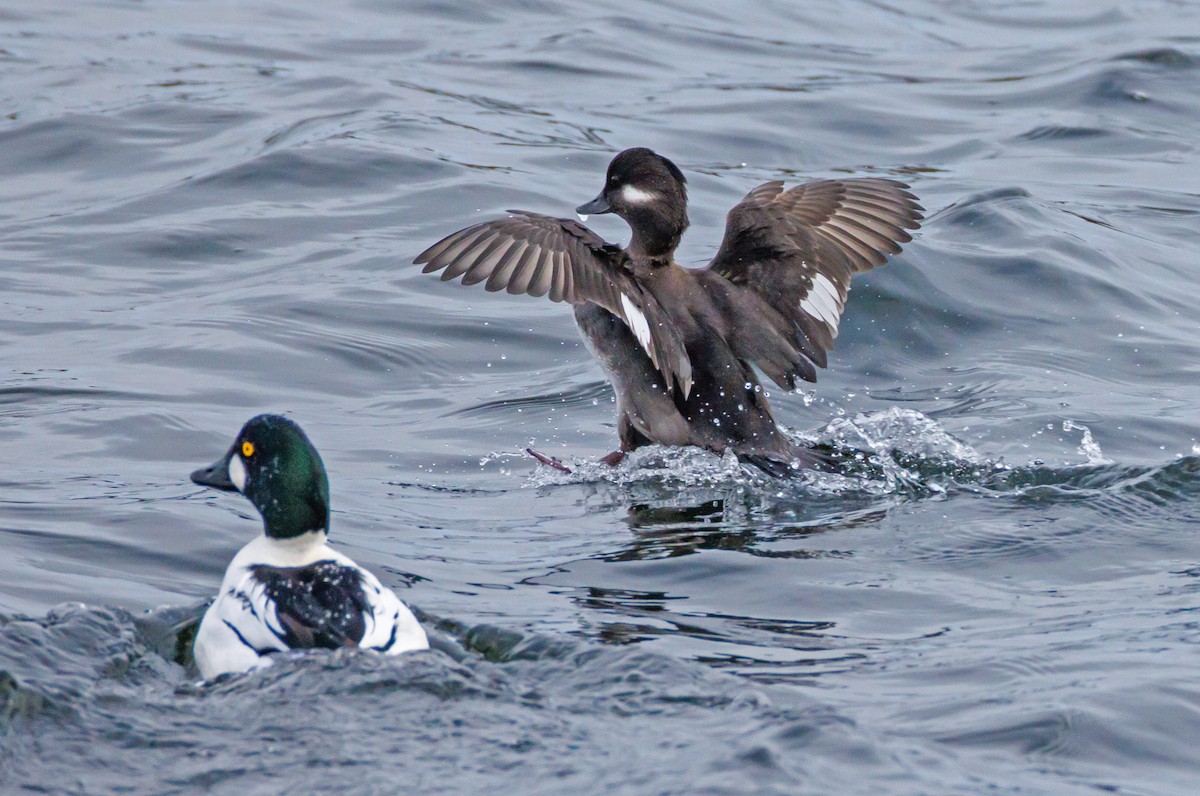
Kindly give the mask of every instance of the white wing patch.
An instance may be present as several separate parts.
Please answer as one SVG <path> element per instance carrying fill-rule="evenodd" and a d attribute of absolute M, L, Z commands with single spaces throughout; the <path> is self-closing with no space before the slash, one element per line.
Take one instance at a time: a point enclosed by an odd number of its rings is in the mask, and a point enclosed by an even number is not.
<path fill-rule="evenodd" d="M 657 195 L 655 192 L 643 190 L 632 185 L 624 185 L 621 190 L 621 197 L 624 203 L 631 205 L 639 205 L 648 203 L 656 199 Z"/>
<path fill-rule="evenodd" d="M 634 333 L 639 343 L 649 356 L 653 357 L 651 350 L 651 334 L 648 322 L 644 314 L 623 292 L 620 297 L 626 322 Z"/>
<path fill-rule="evenodd" d="M 839 290 L 824 274 L 817 274 L 812 277 L 812 285 L 806 297 L 801 301 L 800 308 L 812 317 L 825 323 L 834 337 L 837 336 L 843 304 Z"/>

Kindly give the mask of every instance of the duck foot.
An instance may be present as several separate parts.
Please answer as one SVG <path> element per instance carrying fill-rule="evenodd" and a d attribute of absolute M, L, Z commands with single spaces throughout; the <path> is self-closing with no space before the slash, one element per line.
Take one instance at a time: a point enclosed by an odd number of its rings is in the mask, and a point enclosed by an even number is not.
<path fill-rule="evenodd" d="M 526 448 L 526 452 L 540 463 L 551 467 L 561 472 L 569 474 L 573 471 L 563 464 L 558 458 L 545 455 L 531 448 Z"/>
<path fill-rule="evenodd" d="M 620 450 L 614 450 L 600 459 L 599 461 L 604 464 L 613 467 L 617 466 L 623 461 L 627 454 L 626 451 Z"/>
<path fill-rule="evenodd" d="M 526 452 L 540 463 L 551 467 L 561 472 L 569 474 L 573 471 L 561 462 L 557 457 L 548 456 L 537 451 L 531 448 L 526 448 Z M 626 456 L 628 452 L 621 450 L 614 450 L 600 459 L 599 462 L 610 467 L 614 467 L 620 464 Z"/>

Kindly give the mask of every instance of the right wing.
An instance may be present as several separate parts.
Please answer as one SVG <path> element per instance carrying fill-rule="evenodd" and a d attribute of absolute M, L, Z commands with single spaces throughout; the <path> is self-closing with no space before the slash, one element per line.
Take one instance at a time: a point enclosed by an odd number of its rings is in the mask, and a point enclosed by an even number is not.
<path fill-rule="evenodd" d="M 441 272 L 443 282 L 461 277 L 465 286 L 485 281 L 485 290 L 542 296 L 574 304 L 594 303 L 622 320 L 664 377 L 669 391 L 677 383 L 686 399 L 692 384 L 692 367 L 683 343 L 658 301 L 636 283 L 624 252 L 575 221 L 515 210 L 508 217 L 478 224 L 459 231 L 426 249 L 413 262 L 424 265 L 423 273 Z"/>

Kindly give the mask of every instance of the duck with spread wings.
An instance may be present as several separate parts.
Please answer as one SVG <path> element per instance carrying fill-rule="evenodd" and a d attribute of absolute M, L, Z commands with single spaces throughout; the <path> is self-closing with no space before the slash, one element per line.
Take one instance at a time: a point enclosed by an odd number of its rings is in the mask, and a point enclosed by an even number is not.
<path fill-rule="evenodd" d="M 626 453 L 644 445 L 698 446 L 719 454 L 731 448 L 740 458 L 776 475 L 798 466 L 821 466 L 824 458 L 791 440 L 777 426 L 754 367 L 787 391 L 794 390 L 798 379 L 813 382 L 837 336 L 852 274 L 882 265 L 919 226 L 922 209 L 904 183 L 882 178 L 819 179 L 788 189 L 778 180 L 760 185 L 729 211 L 723 243 L 706 269 L 685 268 L 675 263 L 674 252 L 688 223 L 685 177 L 675 164 L 646 147 L 621 151 L 609 164 L 605 186 L 594 200 L 576 209 L 581 216 L 614 212 L 629 224 L 632 234 L 627 248 L 609 244 L 579 222 L 522 211 L 460 230 L 428 248 L 414 260 L 428 273 L 441 271 L 441 280 L 460 279 L 465 286 L 482 282 L 486 290 L 540 296 L 572 304 L 578 325 L 611 378 L 617 396 L 619 447 L 603 460 L 616 465 Z M 561 467 L 558 462 L 534 453 L 541 461 Z"/>

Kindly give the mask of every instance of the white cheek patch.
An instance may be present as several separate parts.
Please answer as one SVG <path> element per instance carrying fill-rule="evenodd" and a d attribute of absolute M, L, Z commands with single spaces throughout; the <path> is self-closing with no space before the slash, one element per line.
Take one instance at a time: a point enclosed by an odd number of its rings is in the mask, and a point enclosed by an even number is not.
<path fill-rule="evenodd" d="M 244 492 L 247 474 L 244 464 L 239 456 L 235 455 L 230 459 L 228 470 L 231 482 L 235 485 L 239 492 Z"/>
<path fill-rule="evenodd" d="M 625 185 L 620 192 L 621 198 L 624 203 L 630 205 L 639 205 L 648 203 L 656 199 L 657 195 L 655 192 L 642 190 L 632 185 Z"/>
<path fill-rule="evenodd" d="M 820 273 L 812 277 L 812 286 L 807 295 L 800 303 L 800 308 L 815 319 L 823 321 L 830 329 L 834 336 L 837 335 L 842 305 L 837 287 L 825 276 Z"/>
<path fill-rule="evenodd" d="M 653 356 L 651 352 L 651 334 L 648 322 L 644 314 L 623 292 L 620 298 L 626 321 L 640 344 L 647 354 Z"/>

